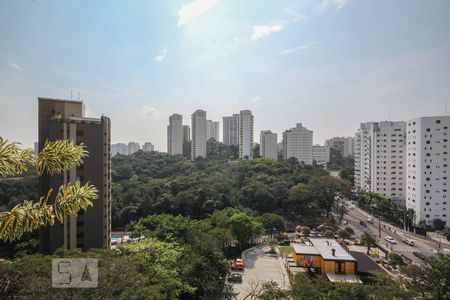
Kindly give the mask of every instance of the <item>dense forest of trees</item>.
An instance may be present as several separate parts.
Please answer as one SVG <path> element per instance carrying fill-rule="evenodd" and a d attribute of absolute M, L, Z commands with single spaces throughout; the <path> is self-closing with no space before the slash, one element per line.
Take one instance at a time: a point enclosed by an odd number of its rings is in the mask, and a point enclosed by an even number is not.
<path fill-rule="evenodd" d="M 222 147 L 218 152 L 226 155 L 213 155 L 207 159 L 187 160 L 181 156 L 171 156 L 155 152 L 139 152 L 131 156 L 116 156 L 113 160 L 113 227 L 123 228 L 133 220 L 152 214 L 179 214 L 197 219 L 204 218 L 215 211 L 228 207 L 247 207 L 259 213 L 271 212 L 288 215 L 293 213 L 308 218 L 309 214 L 306 209 L 322 209 L 326 212 L 330 210 L 335 194 L 350 192 L 350 184 L 342 180 L 328 176 L 326 171 L 317 166 L 307 166 L 300 164 L 295 160 L 275 161 L 262 159 L 246 160 L 233 160 L 227 155 L 231 150 Z M 324 188 L 331 194 L 317 193 Z"/>

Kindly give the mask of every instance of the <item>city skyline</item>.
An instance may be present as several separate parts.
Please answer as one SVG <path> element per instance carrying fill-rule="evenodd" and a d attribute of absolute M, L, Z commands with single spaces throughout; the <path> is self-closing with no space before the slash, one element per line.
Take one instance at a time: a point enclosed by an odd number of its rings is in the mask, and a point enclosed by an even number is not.
<path fill-rule="evenodd" d="M 398 121 L 443 114 L 450 94 L 450 58 L 449 21 L 445 14 L 450 8 L 449 1 L 434 1 L 432 6 L 419 1 L 359 1 L 345 0 L 266 2 L 262 5 L 253 0 L 244 5 L 238 1 L 199 0 L 153 3 L 142 2 L 122 3 L 99 2 L 86 4 L 74 1 L 56 2 L 0 2 L 0 31 L 3 38 L 0 42 L 0 126 L 3 138 L 19 142 L 30 148 L 37 139 L 37 96 L 78 100 L 78 92 L 87 107 L 86 116 L 108 115 L 112 120 L 112 143 L 135 141 L 139 142 L 152 141 L 157 151 L 166 151 L 166 121 L 172 113 L 180 113 L 186 121 L 197 108 L 207 111 L 209 120 L 221 120 L 237 111 L 250 109 L 255 117 L 255 134 L 268 129 L 279 134 L 298 122 L 314 130 L 314 144 L 323 145 L 325 140 L 334 136 L 353 136 L 354 130 L 361 122 Z"/>

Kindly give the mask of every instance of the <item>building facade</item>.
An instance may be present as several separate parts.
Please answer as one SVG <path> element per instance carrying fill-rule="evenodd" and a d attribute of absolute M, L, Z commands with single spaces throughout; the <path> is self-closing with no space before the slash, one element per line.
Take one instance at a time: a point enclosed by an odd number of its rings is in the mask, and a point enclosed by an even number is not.
<path fill-rule="evenodd" d="M 406 126 L 405 122 L 398 122 L 385 121 L 381 122 L 372 122 L 362 123 L 359 128 L 355 138 L 355 187 L 359 188 L 365 191 L 374 192 L 394 200 L 400 205 L 404 206 L 406 194 Z"/>
<path fill-rule="evenodd" d="M 254 118 L 250 110 L 241 110 L 239 118 L 239 150 L 240 158 L 253 159 L 254 131 L 253 133 L 254 127 Z"/>
<path fill-rule="evenodd" d="M 116 143 L 111 145 L 111 155 L 114 156 L 118 154 L 124 155 L 128 155 L 128 151 L 127 144 L 123 143 Z"/>
<path fill-rule="evenodd" d="M 264 158 L 276 160 L 278 159 L 278 153 L 277 134 L 273 133 L 269 130 L 264 130 L 266 131 L 261 131 L 260 136 L 260 155 Z"/>
<path fill-rule="evenodd" d="M 46 195 L 49 189 L 53 189 L 53 193 L 48 202 L 53 202 L 59 186 L 80 181 L 81 185 L 88 182 L 96 187 L 98 191 L 98 199 L 93 202 L 93 206 L 84 211 L 80 211 L 76 216 L 66 216 L 63 224 L 56 221 L 54 225 L 40 230 L 40 252 L 50 254 L 62 246 L 69 249 L 79 248 L 86 250 L 93 248 L 106 248 L 110 246 L 111 240 L 111 160 L 110 137 L 110 119 L 104 116 L 100 118 L 85 118 L 84 113 L 84 106 L 82 102 L 45 98 L 38 98 L 39 102 L 39 151 L 42 150 L 46 140 L 71 140 L 75 143 L 83 143 L 90 154 L 84 158 L 81 166 L 65 171 L 61 174 L 53 175 L 45 174 L 39 177 L 39 195 Z"/>
<path fill-rule="evenodd" d="M 450 183 L 449 178 L 449 156 L 450 116 L 437 116 L 435 117 L 423 117 L 411 120 L 407 122 L 407 181 L 406 208 L 415 210 L 415 223 L 417 224 L 422 221 L 431 226 L 434 219 L 441 219 L 447 222 L 447 227 L 450 226 L 450 196 L 449 187 Z"/>
<path fill-rule="evenodd" d="M 154 145 L 150 142 L 145 142 L 143 146 L 142 145 L 142 150 L 145 152 L 149 152 L 154 151 Z"/>
<path fill-rule="evenodd" d="M 322 166 L 325 167 L 326 167 L 330 159 L 330 148 L 327 146 L 314 145 L 313 147 L 312 145 L 312 158 L 314 162 L 315 160 L 317 164 Z"/>
<path fill-rule="evenodd" d="M 183 132 L 182 115 L 178 114 L 174 114 L 169 117 L 169 124 L 167 128 L 167 147 L 169 155 L 182 155 L 183 151 Z"/>
<path fill-rule="evenodd" d="M 191 140 L 191 136 L 190 127 L 189 125 L 183 125 L 183 141 L 185 142 L 189 142 Z"/>
<path fill-rule="evenodd" d="M 207 128 L 206 111 L 202 110 L 197 110 L 191 115 L 192 127 L 191 125 L 192 131 L 191 154 L 191 158 L 194 159 L 200 157 L 206 158 Z"/>
<path fill-rule="evenodd" d="M 328 148 L 333 149 L 337 151 L 344 157 L 352 156 L 354 151 L 354 139 L 351 137 L 333 137 L 333 138 L 326 140 L 325 144 Z"/>
<path fill-rule="evenodd" d="M 233 146 L 238 146 L 239 144 L 239 114 L 233 114 L 232 116 L 224 117 L 223 118 L 223 143 L 228 146 L 235 145 Z"/>
<path fill-rule="evenodd" d="M 219 129 L 220 123 L 216 121 L 208 120 L 207 121 L 207 140 L 209 140 L 211 138 L 216 139 L 214 140 L 219 141 Z"/>
<path fill-rule="evenodd" d="M 131 154 L 135 153 L 141 149 L 140 144 L 137 142 L 129 142 L 127 146 L 127 155 L 131 155 Z"/>
<path fill-rule="evenodd" d="M 283 158 L 288 159 L 294 157 L 300 162 L 311 165 L 313 160 L 312 155 L 313 135 L 313 131 L 306 129 L 308 128 L 303 127 L 301 123 L 297 123 L 295 127 L 285 131 L 283 134 L 282 144 L 283 142 Z"/>

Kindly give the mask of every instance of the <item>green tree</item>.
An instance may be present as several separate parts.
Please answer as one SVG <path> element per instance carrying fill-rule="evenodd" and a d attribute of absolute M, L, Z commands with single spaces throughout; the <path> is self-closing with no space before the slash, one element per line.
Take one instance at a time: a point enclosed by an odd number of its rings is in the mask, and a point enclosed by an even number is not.
<path fill-rule="evenodd" d="M 349 232 L 343 229 L 342 229 L 338 231 L 338 235 L 342 240 L 347 239 L 349 239 L 351 236 Z"/>
<path fill-rule="evenodd" d="M 262 224 L 267 233 L 271 232 L 275 229 L 277 231 L 284 231 L 285 227 L 286 220 L 281 216 L 277 214 L 269 213 L 263 213 L 259 218 L 259 220 Z"/>
<path fill-rule="evenodd" d="M 376 240 L 367 232 L 365 232 L 361 235 L 360 239 L 363 245 L 365 245 L 367 248 L 367 254 L 369 254 L 370 250 L 370 248 L 376 244 Z"/>
<path fill-rule="evenodd" d="M 348 226 L 343 229 L 348 232 L 350 235 L 350 236 L 355 234 L 354 230 L 350 227 Z"/>
<path fill-rule="evenodd" d="M 53 225 L 55 219 L 62 223 L 66 215 L 74 215 L 80 210 L 84 210 L 91 206 L 93 200 L 97 199 L 97 191 L 95 187 L 89 184 L 81 185 L 78 181 L 73 184 L 68 184 L 60 186 L 54 198 L 53 204 L 48 202 L 53 193 L 51 189 L 37 201 L 26 200 L 22 203 L 15 206 L 9 211 L 0 212 L 0 240 L 9 241 L 17 240 L 26 232 L 30 232 L 39 228 Z M 65 170 L 81 165 L 87 153 L 83 145 L 75 145 L 71 140 L 57 141 L 47 141 L 42 150 L 37 156 L 33 155 L 30 150 L 23 150 L 19 148 L 17 143 L 10 143 L 0 138 L 0 178 L 11 176 L 15 176 L 27 171 L 28 167 L 32 165 L 36 167 L 38 175 L 48 174 L 53 175 L 61 173 Z"/>
<path fill-rule="evenodd" d="M 435 218 L 437 219 L 433 219 L 433 228 L 436 230 L 442 230 L 444 229 L 446 225 L 446 221 L 442 220 L 443 219 Z"/>
<path fill-rule="evenodd" d="M 407 266 L 401 269 L 406 278 L 403 282 L 407 289 L 414 292 L 423 299 L 435 299 L 439 300 L 444 299 L 449 299 L 450 293 L 450 254 L 437 253 L 436 255 L 426 257 L 422 266 L 413 264 Z"/>
<path fill-rule="evenodd" d="M 255 238 L 261 234 L 263 229 L 262 224 L 253 217 L 249 215 L 244 212 L 240 212 L 232 215 L 230 218 L 231 229 L 239 244 L 243 248 L 245 248 L 252 244 Z"/>
<path fill-rule="evenodd" d="M 389 264 L 393 266 L 394 267 L 405 265 L 404 261 L 403 260 L 402 256 L 397 253 L 393 252 L 389 252 L 391 253 L 388 253 Z"/>
<path fill-rule="evenodd" d="M 302 226 L 301 230 L 303 235 L 307 237 L 311 234 L 311 229 L 307 226 Z"/>
<path fill-rule="evenodd" d="M 348 182 L 341 179 L 330 176 L 322 176 L 318 177 L 314 177 L 308 184 L 308 188 L 309 192 L 315 200 L 319 206 L 325 209 L 327 213 L 327 218 L 329 218 L 329 214 L 335 201 L 336 197 L 349 197 L 351 194 L 351 188 Z"/>
<path fill-rule="evenodd" d="M 327 238 L 334 238 L 334 232 L 330 230 L 326 230 L 324 234 L 324 237 Z"/>

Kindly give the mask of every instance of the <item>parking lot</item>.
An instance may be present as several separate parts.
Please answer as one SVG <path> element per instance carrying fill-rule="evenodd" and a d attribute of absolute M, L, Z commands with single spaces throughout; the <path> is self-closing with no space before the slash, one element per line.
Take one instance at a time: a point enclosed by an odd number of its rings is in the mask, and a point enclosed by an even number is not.
<path fill-rule="evenodd" d="M 289 283 L 286 271 L 283 266 L 281 260 L 279 261 L 278 257 L 266 255 L 262 246 L 259 246 L 247 252 L 244 258 L 245 260 L 245 268 L 242 274 L 242 283 L 235 283 L 233 286 L 233 292 L 237 294 L 237 299 L 244 299 L 247 295 L 260 289 L 261 285 L 265 282 L 269 281 L 273 281 L 277 283 L 279 287 L 283 287 L 285 288 L 289 287 Z"/>

